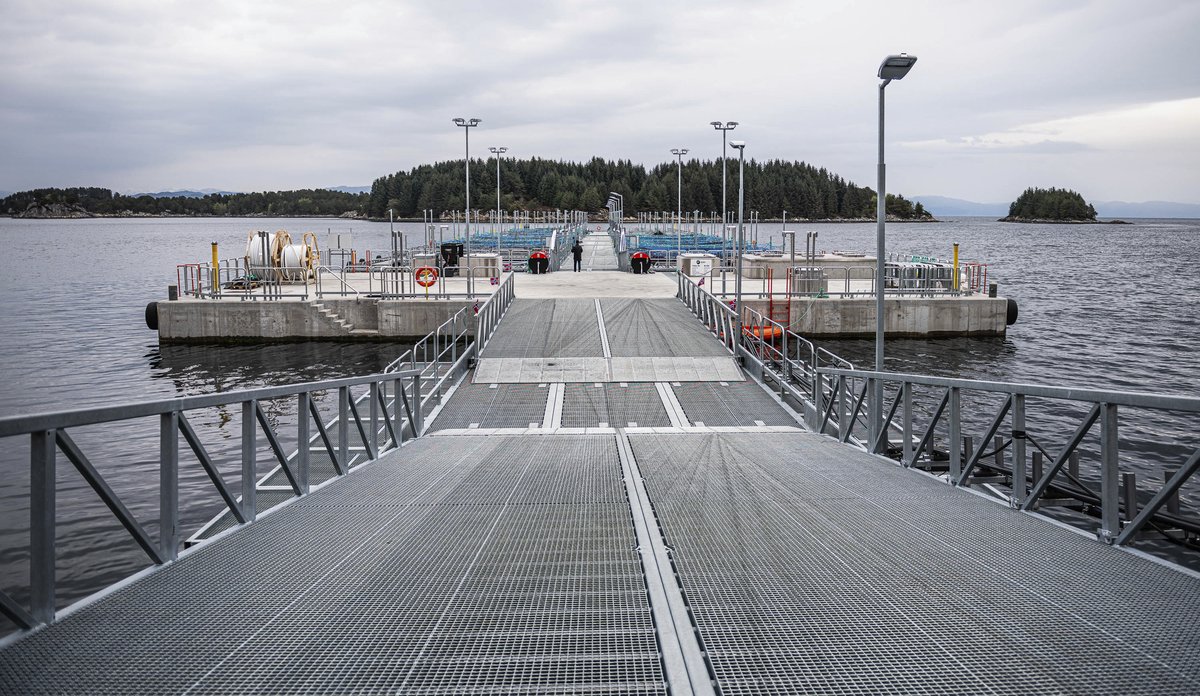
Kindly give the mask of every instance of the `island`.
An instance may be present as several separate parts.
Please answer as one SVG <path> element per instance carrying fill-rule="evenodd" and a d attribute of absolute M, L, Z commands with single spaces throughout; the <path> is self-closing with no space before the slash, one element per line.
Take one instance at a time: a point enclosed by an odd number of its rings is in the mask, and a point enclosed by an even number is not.
<path fill-rule="evenodd" d="M 1055 188 L 1044 189 L 1031 187 L 1027 189 L 1010 205 L 1009 214 L 998 221 L 1002 222 L 1068 224 L 1073 223 L 1097 223 L 1097 214 L 1093 206 L 1086 201 L 1080 193 L 1071 190 Z M 1128 224 L 1123 221 L 1116 220 L 1108 222 L 1115 224 Z"/>

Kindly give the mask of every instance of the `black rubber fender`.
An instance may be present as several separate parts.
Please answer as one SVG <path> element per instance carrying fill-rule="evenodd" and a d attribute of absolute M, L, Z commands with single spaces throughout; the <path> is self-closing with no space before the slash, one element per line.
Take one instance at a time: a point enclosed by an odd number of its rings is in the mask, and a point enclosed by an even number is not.
<path fill-rule="evenodd" d="M 151 302 L 146 306 L 145 313 L 145 320 L 146 324 L 149 329 L 157 331 L 159 326 L 158 306 L 158 302 Z"/>
<path fill-rule="evenodd" d="M 1016 323 L 1018 316 L 1018 306 L 1015 300 L 1011 298 L 1007 298 L 1007 308 L 1006 325 L 1010 326 Z"/>

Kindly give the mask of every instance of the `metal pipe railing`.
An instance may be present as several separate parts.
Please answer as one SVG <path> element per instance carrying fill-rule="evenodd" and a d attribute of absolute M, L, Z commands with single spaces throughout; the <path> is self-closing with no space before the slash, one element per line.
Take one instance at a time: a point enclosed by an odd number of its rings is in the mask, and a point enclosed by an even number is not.
<path fill-rule="evenodd" d="M 899 416 L 905 437 L 902 442 L 901 464 L 909 468 L 930 455 L 936 430 L 945 420 L 948 482 L 966 487 L 979 480 L 981 469 L 1000 474 L 1011 486 L 1007 499 L 1012 506 L 1026 511 L 1036 509 L 1051 490 L 1099 507 L 1100 524 L 1097 534 L 1102 541 L 1122 545 L 1131 543 L 1148 523 L 1187 529 L 1200 528 L 1200 516 L 1180 516 L 1177 503 L 1180 490 L 1200 468 L 1200 449 L 1196 449 L 1176 468 L 1163 475 L 1163 483 L 1138 510 L 1137 488 L 1121 493 L 1122 474 L 1119 463 L 1131 453 L 1121 448 L 1119 414 L 1127 411 L 1144 412 L 1156 420 L 1166 414 L 1200 416 L 1200 397 L 946 378 L 819 367 L 818 374 L 827 380 L 868 382 L 878 380 L 892 386 L 894 397 L 888 422 Z M 979 393 L 996 401 L 979 442 L 999 441 L 992 451 L 964 446 L 963 430 L 965 423 L 961 401 L 965 392 Z M 1091 410 L 1079 422 L 1072 435 L 1054 446 L 1050 441 L 1058 437 L 1033 430 L 1049 431 L 1045 416 L 1062 403 L 1087 405 Z M 1100 490 L 1091 490 L 1077 475 L 1064 469 L 1080 452 L 1091 434 Z M 913 407 L 914 387 L 933 388 L 938 395 L 937 405 L 923 417 Z M 1011 452 L 1011 465 L 1004 464 L 1003 450 Z M 883 451 L 882 443 L 873 443 L 872 451 Z M 1190 451 L 1192 446 L 1181 441 L 1176 444 Z M 1127 486 L 1137 481 L 1125 475 Z M 1170 443 L 1156 442 L 1159 449 Z M 986 461 L 994 455 L 996 463 Z"/>
<path fill-rule="evenodd" d="M 320 441 L 334 461 L 338 476 L 350 471 L 348 425 L 352 417 L 370 460 L 400 445 L 406 425 L 414 437 L 420 435 L 423 413 L 410 405 L 420 402 L 422 374 L 414 369 L 356 377 L 103 407 L 0 418 L 0 438 L 29 436 L 31 471 L 30 504 L 30 603 L 27 609 L 0 590 L 0 611 L 23 630 L 56 620 L 56 566 L 58 558 L 56 474 L 58 454 L 62 452 L 154 565 L 162 565 L 180 557 L 179 502 L 180 434 L 202 466 L 227 509 L 240 525 L 253 523 L 257 516 L 256 494 L 259 432 L 264 436 L 295 497 L 306 495 L 311 489 L 309 478 L 312 444 Z M 107 482 L 69 431 L 83 426 L 108 424 L 142 418 L 159 419 L 159 534 L 156 541 Z M 242 428 L 238 457 L 242 463 L 240 496 L 225 482 L 213 456 L 190 423 L 187 412 L 224 406 L 233 403 L 241 404 Z M 296 398 L 298 418 L 296 452 L 285 456 L 276 432 L 261 404 L 266 400 Z M 335 449 L 311 399 L 314 392 L 339 391 L 339 438 Z M 363 388 L 370 403 L 366 420 L 349 398 L 352 388 Z M 381 444 L 379 432 L 389 433 Z M 223 438 L 208 445 L 222 446 Z M 310 433 L 314 421 L 319 433 Z"/>

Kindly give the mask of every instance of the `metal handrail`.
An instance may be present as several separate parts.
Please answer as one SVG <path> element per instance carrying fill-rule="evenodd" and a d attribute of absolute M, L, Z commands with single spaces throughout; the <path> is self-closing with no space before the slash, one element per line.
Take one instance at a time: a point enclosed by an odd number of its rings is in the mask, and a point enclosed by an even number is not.
<path fill-rule="evenodd" d="M 179 507 L 179 469 L 181 433 L 227 508 L 241 526 L 257 519 L 257 435 L 260 428 L 296 497 L 310 493 L 309 472 L 311 445 L 318 440 L 309 429 L 314 422 L 339 477 L 350 470 L 348 426 L 353 416 L 369 460 L 401 445 L 407 428 L 413 438 L 421 434 L 423 423 L 421 373 L 413 369 L 364 376 L 101 407 L 0 418 L 0 438 L 29 436 L 31 455 L 30 601 L 28 609 L 0 590 L 0 612 L 25 631 L 56 620 L 56 520 L 57 516 L 56 463 L 58 452 L 62 452 L 155 565 L 167 564 L 189 551 L 180 552 Z M 159 537 L 155 541 L 103 477 L 69 433 L 69 429 L 157 416 L 159 420 Z M 240 498 L 227 483 L 184 412 L 242 403 L 242 430 L 239 449 L 242 468 Z M 276 433 L 259 402 L 286 397 L 297 398 L 297 451 L 290 456 L 284 455 Z M 312 398 L 313 392 L 338 391 L 340 420 L 336 448 L 329 438 Z M 369 400 L 368 423 L 351 400 L 351 388 L 366 386 Z M 393 387 L 390 401 L 387 396 L 389 383 Z"/>
<path fill-rule="evenodd" d="M 841 365 L 853 367 L 851 363 L 814 344 L 783 325 L 748 307 L 743 307 L 743 313 L 750 321 L 738 322 L 734 308 L 686 275 L 679 273 L 677 277 L 680 297 L 707 328 L 723 342 L 731 353 L 754 366 L 758 377 L 771 376 L 782 396 L 790 396 L 802 408 L 810 429 L 823 433 L 826 424 L 841 429 L 846 427 L 841 416 L 822 419 L 822 406 L 830 396 L 822 392 L 822 385 L 816 371 L 822 357 L 836 361 Z M 776 328 L 781 336 L 781 348 L 776 348 L 761 329 L 756 334 L 754 326 Z"/>
<path fill-rule="evenodd" d="M 322 288 L 321 277 L 322 271 L 326 272 L 333 276 L 338 280 L 342 287 L 342 290 L 336 294 L 341 295 L 348 295 L 347 290 L 352 293 L 357 297 L 361 296 L 360 292 L 348 283 L 344 276 L 345 268 L 343 268 L 340 274 L 336 271 L 328 266 L 324 265 L 317 265 L 314 271 L 317 298 L 322 298 L 327 294 L 335 294 L 330 291 L 326 291 Z"/>
<path fill-rule="evenodd" d="M 840 390 L 848 380 L 861 380 L 865 393 L 872 393 L 871 384 L 877 380 L 895 387 L 893 402 L 885 420 L 889 424 L 899 416 L 903 466 L 914 467 L 933 441 L 935 430 L 944 417 L 948 433 L 948 483 L 969 487 L 980 468 L 999 471 L 1012 481 L 1009 504 L 1026 511 L 1033 510 L 1051 489 L 1070 493 L 1077 488 L 1100 509 L 1101 524 L 1097 534 L 1102 541 L 1123 545 L 1133 542 L 1141 529 L 1150 522 L 1194 530 L 1200 527 L 1200 518 L 1182 516 L 1173 510 L 1166 514 L 1160 508 L 1178 508 L 1178 491 L 1200 468 L 1200 447 L 1195 450 L 1174 473 L 1164 476 L 1164 483 L 1143 506 L 1138 499 L 1136 477 L 1120 472 L 1119 408 L 1200 415 L 1200 398 L 1177 395 L 950 378 L 818 367 L 821 377 L 836 380 Z M 1089 404 L 1092 408 L 1058 450 L 1047 449 L 1028 428 L 1033 421 L 1026 412 L 1028 398 L 1044 408 L 1045 401 Z M 962 435 L 963 419 L 960 396 L 966 391 L 1003 396 L 980 442 L 985 445 L 1003 431 L 1005 418 L 1011 419 L 1007 443 L 1003 437 L 991 453 L 973 449 Z M 1088 491 L 1074 474 L 1070 485 L 1055 481 L 1067 463 L 1078 460 L 1079 448 L 1099 421 L 1099 493 Z M 925 424 L 918 423 L 913 404 L 913 386 L 934 387 L 941 391 L 941 399 Z M 1011 446 L 1012 467 L 987 464 L 984 458 L 998 456 Z M 882 452 L 885 442 L 863 443 L 869 451 Z M 1048 467 L 1042 468 L 1042 457 L 1051 461 Z M 1026 460 L 1032 446 L 1032 462 Z"/>
<path fill-rule="evenodd" d="M 476 357 L 481 357 L 486 346 L 500 321 L 506 313 L 515 295 L 515 282 L 513 274 L 509 274 L 500 284 L 498 288 L 476 312 L 475 346 L 477 346 Z"/>

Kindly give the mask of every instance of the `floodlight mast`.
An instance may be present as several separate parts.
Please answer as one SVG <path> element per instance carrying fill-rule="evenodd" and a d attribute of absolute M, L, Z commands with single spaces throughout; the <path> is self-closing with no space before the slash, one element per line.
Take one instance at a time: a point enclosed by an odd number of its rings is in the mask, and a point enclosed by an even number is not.
<path fill-rule="evenodd" d="M 731 121 L 723 123 L 720 121 L 714 121 L 710 123 L 716 130 L 722 131 L 723 150 L 722 148 L 722 218 L 721 223 L 722 245 L 722 257 L 721 264 L 727 263 L 726 254 L 726 243 L 727 233 L 726 226 L 728 222 L 726 187 L 726 167 L 727 155 L 726 157 L 727 135 L 728 131 L 733 130 L 739 123 L 735 121 Z M 724 278 L 724 272 L 721 277 Z"/>
<path fill-rule="evenodd" d="M 735 304 L 736 323 L 735 344 L 740 351 L 742 337 L 742 319 L 743 313 L 742 288 L 744 232 L 744 151 L 746 143 L 742 141 L 732 141 L 730 145 L 739 151 L 739 176 L 737 237 L 734 251 L 737 259 L 736 267 Z"/>
<path fill-rule="evenodd" d="M 882 80 L 878 88 L 878 138 L 876 271 L 875 275 L 876 295 L 875 372 L 884 372 L 884 349 L 885 327 L 884 299 L 886 196 L 886 168 L 884 154 L 884 139 L 885 89 L 891 81 L 901 79 L 907 75 L 917 60 L 916 56 L 901 53 L 887 56 L 879 66 L 878 77 Z M 874 385 L 870 407 L 870 450 L 877 453 L 886 449 L 886 435 L 883 429 L 883 381 L 876 379 Z"/>
<path fill-rule="evenodd" d="M 464 162 L 465 168 L 466 193 L 465 198 L 465 253 L 467 269 L 467 291 L 469 296 L 473 296 L 473 282 L 470 267 L 470 188 L 469 165 L 469 132 L 471 127 L 476 127 L 482 119 L 474 118 L 466 119 L 454 117 L 453 121 L 456 126 L 464 127 L 465 141 L 465 158 Z"/>

